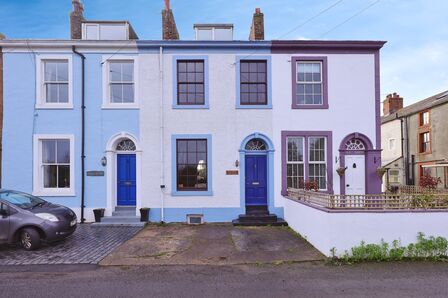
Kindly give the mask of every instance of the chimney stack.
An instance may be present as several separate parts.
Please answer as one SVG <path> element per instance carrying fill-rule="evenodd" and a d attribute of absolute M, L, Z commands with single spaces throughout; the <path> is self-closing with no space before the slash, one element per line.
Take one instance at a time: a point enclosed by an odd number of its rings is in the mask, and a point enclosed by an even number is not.
<path fill-rule="evenodd" d="M 256 8 L 253 17 L 250 34 L 249 39 L 250 40 L 252 41 L 257 40 L 264 40 L 265 36 L 264 31 L 264 14 L 262 13 L 261 12 L 260 8 Z"/>
<path fill-rule="evenodd" d="M 398 94 L 396 93 L 392 93 L 394 94 L 388 94 L 386 98 L 383 102 L 383 112 L 384 116 L 394 113 L 403 108 L 403 98 Z"/>
<path fill-rule="evenodd" d="M 84 9 L 83 5 L 80 0 L 72 0 L 73 10 L 70 14 L 70 23 L 71 35 L 71 39 L 82 39 L 82 22 L 85 20 L 83 15 Z"/>
<path fill-rule="evenodd" d="M 179 35 L 174 18 L 174 16 L 171 9 L 170 8 L 170 2 L 169 0 L 165 0 L 165 7 L 162 12 L 162 30 L 163 40 L 179 40 Z"/>

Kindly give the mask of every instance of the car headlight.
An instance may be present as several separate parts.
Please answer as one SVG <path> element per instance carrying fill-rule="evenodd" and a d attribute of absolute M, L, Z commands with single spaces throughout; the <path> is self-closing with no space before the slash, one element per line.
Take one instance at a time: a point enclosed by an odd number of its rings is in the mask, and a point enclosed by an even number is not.
<path fill-rule="evenodd" d="M 35 215 L 45 220 L 52 221 L 50 222 L 55 222 L 59 221 L 57 217 L 55 215 L 48 213 L 39 213 L 35 214 Z"/>

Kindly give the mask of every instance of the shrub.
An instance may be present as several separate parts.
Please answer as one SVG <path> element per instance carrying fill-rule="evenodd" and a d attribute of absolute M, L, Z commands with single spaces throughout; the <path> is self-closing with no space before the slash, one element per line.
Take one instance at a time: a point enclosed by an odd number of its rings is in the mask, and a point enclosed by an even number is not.
<path fill-rule="evenodd" d="M 416 243 L 412 243 L 405 247 L 402 246 L 398 240 L 394 240 L 391 245 L 383 240 L 382 239 L 380 244 L 366 244 L 363 240 L 360 245 L 352 248 L 350 253 L 346 251 L 343 255 L 336 259 L 336 250 L 334 247 L 331 251 L 333 258 L 333 260 L 346 263 L 356 263 L 368 261 L 373 261 L 377 262 L 384 261 L 398 261 L 407 259 L 414 260 L 433 260 L 435 261 L 448 259 L 448 240 L 442 237 L 436 237 L 430 236 L 427 239 L 423 233 L 418 233 Z"/>
<path fill-rule="evenodd" d="M 441 179 L 438 177 L 433 177 L 428 173 L 424 173 L 423 176 L 420 177 L 420 186 L 424 188 L 432 190 L 436 189 L 439 183 L 441 183 Z"/>

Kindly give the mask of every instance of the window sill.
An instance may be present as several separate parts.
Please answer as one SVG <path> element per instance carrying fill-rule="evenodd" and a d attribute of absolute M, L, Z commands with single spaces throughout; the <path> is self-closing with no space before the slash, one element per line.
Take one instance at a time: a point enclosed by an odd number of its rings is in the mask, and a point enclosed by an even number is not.
<path fill-rule="evenodd" d="M 39 191 L 34 191 L 33 190 L 32 195 L 40 197 L 74 197 L 76 196 L 74 191 L 72 190 L 57 190 L 53 191 L 41 190 L 37 190 Z"/>
<path fill-rule="evenodd" d="M 172 108 L 175 109 L 209 109 L 209 106 L 204 104 L 205 105 L 173 105 Z"/>
<path fill-rule="evenodd" d="M 109 110 L 118 109 L 138 109 L 140 108 L 139 105 L 135 104 L 110 104 L 106 105 L 102 105 L 101 109 L 106 109 L 104 110 L 111 109 Z"/>
<path fill-rule="evenodd" d="M 42 110 L 53 110 L 70 109 L 74 109 L 74 108 L 73 104 L 37 104 L 39 105 L 35 105 L 35 109 Z"/>
<path fill-rule="evenodd" d="M 236 104 L 236 109 L 272 109 L 272 105 L 271 104 L 263 105 L 242 105 L 238 104 L 237 106 Z"/>
<path fill-rule="evenodd" d="M 290 107 L 293 109 L 329 109 L 329 105 L 328 104 L 318 105 L 300 105 L 294 104 Z"/>
<path fill-rule="evenodd" d="M 213 196 L 213 192 L 211 191 L 172 191 L 171 196 L 188 196 L 192 197 L 199 196 Z"/>

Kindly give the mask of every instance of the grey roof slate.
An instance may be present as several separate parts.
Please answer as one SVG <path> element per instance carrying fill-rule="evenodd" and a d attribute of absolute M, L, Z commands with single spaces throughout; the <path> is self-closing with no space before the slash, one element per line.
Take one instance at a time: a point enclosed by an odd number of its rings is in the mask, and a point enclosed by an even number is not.
<path fill-rule="evenodd" d="M 447 103 L 448 101 L 448 90 L 432 96 L 405 107 L 393 113 L 386 116 L 381 116 L 381 123 L 383 124 L 399 118 L 412 115 L 424 110 Z"/>

